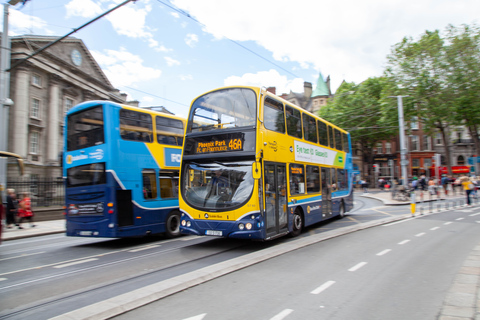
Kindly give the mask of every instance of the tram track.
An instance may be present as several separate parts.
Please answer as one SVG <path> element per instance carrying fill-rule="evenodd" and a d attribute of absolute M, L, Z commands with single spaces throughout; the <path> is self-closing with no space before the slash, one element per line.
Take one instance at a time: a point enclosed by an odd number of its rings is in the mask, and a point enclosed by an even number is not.
<path fill-rule="evenodd" d="M 265 244 L 236 241 L 226 241 L 222 239 L 212 239 L 208 241 L 179 248 L 173 248 L 166 251 L 151 253 L 142 257 L 153 257 L 157 254 L 171 254 L 177 250 L 188 248 L 197 253 L 196 258 L 184 257 L 179 257 L 176 263 L 160 266 L 156 269 L 140 270 L 134 275 L 115 279 L 83 288 L 20 305 L 9 309 L 2 307 L 4 311 L 0 312 L 0 319 L 24 319 L 28 318 L 45 319 L 88 305 L 96 301 L 95 296 L 100 300 L 126 292 L 140 288 L 153 282 L 157 282 L 174 276 L 183 274 L 210 264 L 227 260 L 233 257 L 237 257 L 265 247 Z M 47 279 L 40 280 L 36 283 L 50 288 L 52 281 L 68 282 L 68 277 L 77 276 L 100 269 L 122 264 L 135 262 L 138 257 L 129 258 L 67 272 L 59 273 Z M 214 248 L 214 252 L 207 252 L 198 256 L 199 250 L 194 247 L 206 245 Z M 4 294 L 17 294 L 15 288 L 0 290 Z M 220 246 L 218 240 L 222 240 Z"/>

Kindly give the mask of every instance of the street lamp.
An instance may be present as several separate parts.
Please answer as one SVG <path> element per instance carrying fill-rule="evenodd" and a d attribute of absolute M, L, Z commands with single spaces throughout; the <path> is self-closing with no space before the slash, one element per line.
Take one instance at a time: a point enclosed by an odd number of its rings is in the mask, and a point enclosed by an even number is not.
<path fill-rule="evenodd" d="M 403 181 L 403 185 L 406 189 L 408 180 L 407 177 L 407 169 L 408 163 L 407 156 L 407 151 L 405 141 L 404 115 L 403 114 L 403 103 L 402 98 L 407 96 L 391 96 L 391 98 L 397 98 L 398 111 L 399 123 L 400 146 L 401 158 L 401 172 Z"/>

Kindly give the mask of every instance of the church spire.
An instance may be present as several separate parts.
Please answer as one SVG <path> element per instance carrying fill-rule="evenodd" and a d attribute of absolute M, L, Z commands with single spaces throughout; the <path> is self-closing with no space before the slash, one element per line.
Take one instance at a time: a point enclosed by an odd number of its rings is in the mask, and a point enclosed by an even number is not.
<path fill-rule="evenodd" d="M 324 80 L 322 75 L 320 71 L 319 76 L 315 89 L 312 93 L 311 96 L 312 98 L 318 96 L 330 96 L 330 92 L 326 83 Z"/>

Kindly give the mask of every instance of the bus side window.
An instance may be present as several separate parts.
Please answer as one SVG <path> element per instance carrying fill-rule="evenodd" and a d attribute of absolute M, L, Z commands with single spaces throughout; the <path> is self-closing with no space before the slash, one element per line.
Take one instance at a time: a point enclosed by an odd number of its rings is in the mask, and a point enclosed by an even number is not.
<path fill-rule="evenodd" d="M 333 128 L 330 126 L 328 126 L 329 145 L 329 147 L 334 148 L 335 148 L 333 132 Z"/>
<path fill-rule="evenodd" d="M 303 121 L 304 139 L 311 142 L 317 143 L 317 131 L 315 118 L 312 117 L 305 113 L 303 115 Z"/>
<path fill-rule="evenodd" d="M 290 193 L 291 195 L 296 194 L 304 194 L 305 192 L 305 187 L 304 166 L 302 165 L 294 164 L 290 164 Z"/>
<path fill-rule="evenodd" d="M 264 100 L 264 122 L 265 128 L 271 130 L 282 133 L 285 133 L 285 119 L 284 114 L 283 103 L 277 101 L 268 97 Z"/>
<path fill-rule="evenodd" d="M 292 107 L 287 105 L 285 108 L 286 112 L 286 117 L 287 131 L 290 136 L 293 136 L 298 138 L 302 138 L 301 118 L 301 114 L 300 111 Z"/>
<path fill-rule="evenodd" d="M 307 165 L 306 167 L 307 177 L 307 192 L 310 193 L 315 193 L 320 192 L 320 177 L 319 168 L 316 166 L 311 166 Z"/>
<path fill-rule="evenodd" d="M 337 184 L 337 189 L 340 190 L 346 190 L 348 189 L 347 182 L 347 174 L 346 176 L 347 171 L 343 169 L 338 169 L 337 172 L 337 179 L 338 177 Z"/>
<path fill-rule="evenodd" d="M 321 145 L 328 146 L 328 136 L 327 127 L 326 123 L 325 123 L 321 121 L 317 121 L 318 129 L 319 142 Z"/>
<path fill-rule="evenodd" d="M 342 138 L 341 133 L 338 129 L 334 129 L 335 137 L 335 148 L 338 150 L 343 150 L 342 143 Z"/>
<path fill-rule="evenodd" d="M 146 170 L 142 170 L 143 187 L 143 194 L 145 199 L 153 199 L 157 198 L 157 182 L 156 177 L 155 170 L 151 170 L 150 169 Z"/>
<path fill-rule="evenodd" d="M 153 142 L 153 136 L 152 117 L 148 114 L 140 112 L 123 109 L 120 112 L 120 132 L 122 139 L 127 140 L 143 142 Z"/>
<path fill-rule="evenodd" d="M 160 196 L 162 199 L 173 198 L 178 198 L 178 190 L 179 186 L 178 181 L 178 172 L 174 171 L 161 171 L 160 174 Z"/>
<path fill-rule="evenodd" d="M 349 152 L 348 135 L 344 133 L 342 133 L 343 143 L 343 151 L 345 152 Z"/>
<path fill-rule="evenodd" d="M 156 120 L 157 142 L 163 144 L 179 146 L 182 146 L 183 142 L 184 127 L 182 121 L 175 119 L 165 118 L 167 117 L 156 116 Z"/>
<path fill-rule="evenodd" d="M 332 192 L 333 192 L 338 190 L 338 186 L 337 171 L 335 168 L 331 168 L 331 174 Z"/>

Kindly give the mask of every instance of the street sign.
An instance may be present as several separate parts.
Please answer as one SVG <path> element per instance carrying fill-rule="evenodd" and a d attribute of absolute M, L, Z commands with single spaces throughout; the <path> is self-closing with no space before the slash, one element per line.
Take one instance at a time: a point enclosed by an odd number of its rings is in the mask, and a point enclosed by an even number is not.
<path fill-rule="evenodd" d="M 476 161 L 476 163 L 480 163 L 480 156 L 476 156 L 478 157 L 469 157 L 468 160 L 468 164 L 470 165 L 474 165 L 475 163 L 475 159 Z"/>

